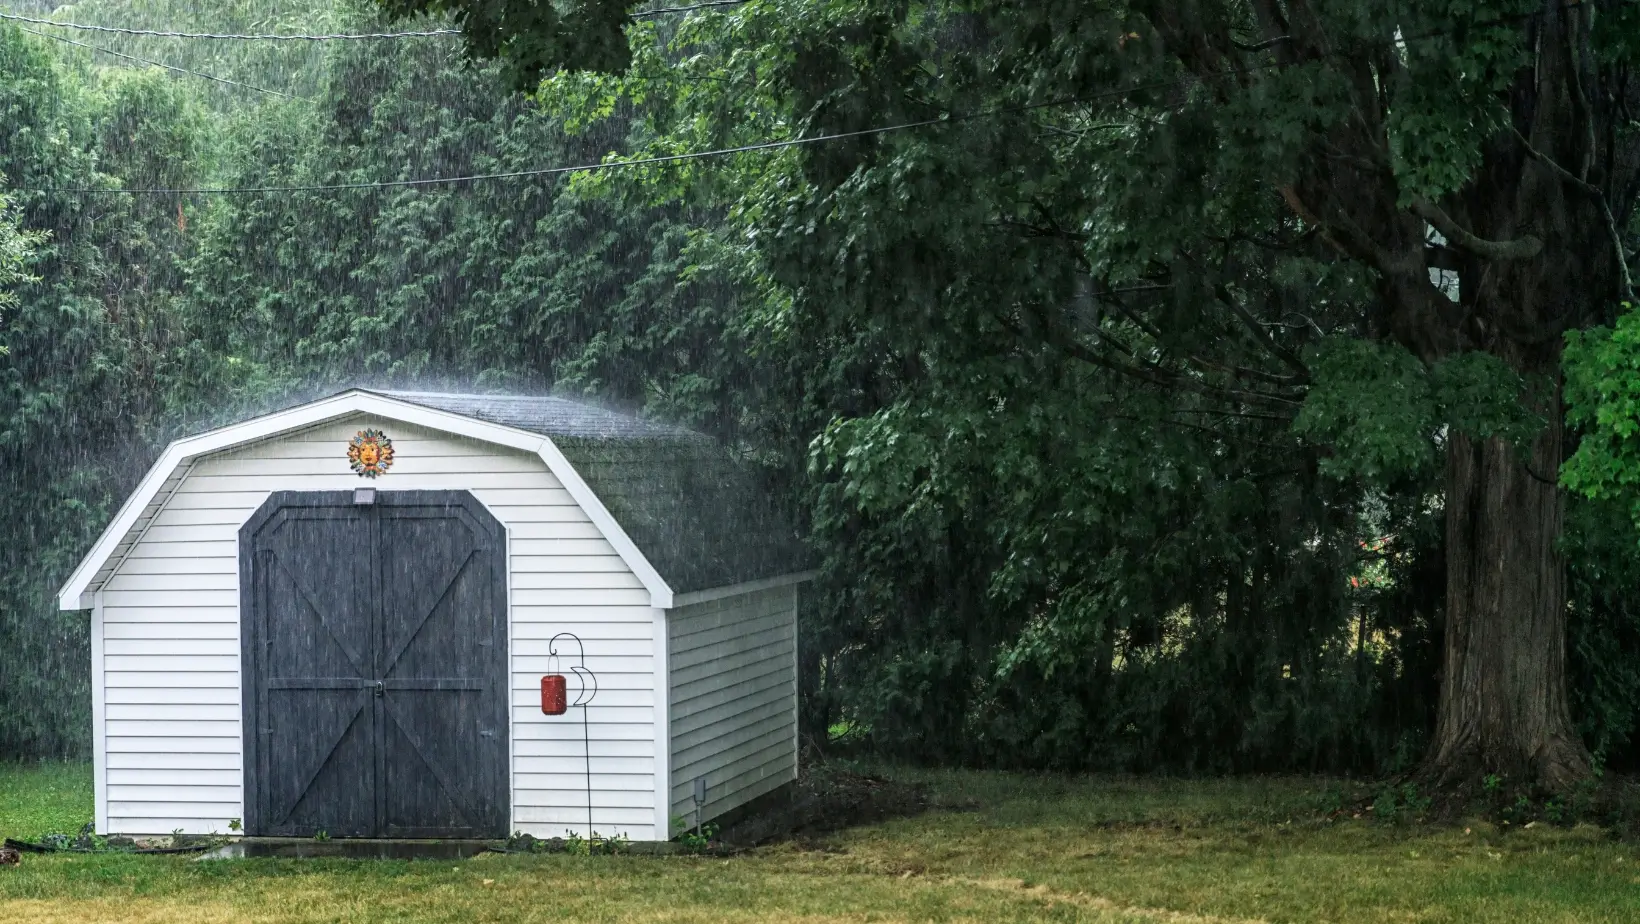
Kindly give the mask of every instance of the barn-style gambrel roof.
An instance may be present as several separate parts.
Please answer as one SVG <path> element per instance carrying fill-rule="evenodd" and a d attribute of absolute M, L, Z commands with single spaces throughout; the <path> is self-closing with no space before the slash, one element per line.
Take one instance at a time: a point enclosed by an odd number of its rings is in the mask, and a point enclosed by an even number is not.
<path fill-rule="evenodd" d="M 172 442 L 60 591 L 59 602 L 63 609 L 84 609 L 187 473 L 189 464 L 206 455 L 361 412 L 538 453 L 649 590 L 655 607 L 674 607 L 721 589 L 765 582 L 776 584 L 808 577 L 809 554 L 796 528 L 758 477 L 709 438 L 689 430 L 553 396 L 472 395 L 355 389 Z"/>
<path fill-rule="evenodd" d="M 382 392 L 389 397 L 550 437 L 676 594 L 685 594 L 803 571 L 809 567 L 808 552 L 797 531 L 770 496 L 767 485 L 707 437 L 696 432 L 553 396 L 473 395 L 414 392 Z"/>

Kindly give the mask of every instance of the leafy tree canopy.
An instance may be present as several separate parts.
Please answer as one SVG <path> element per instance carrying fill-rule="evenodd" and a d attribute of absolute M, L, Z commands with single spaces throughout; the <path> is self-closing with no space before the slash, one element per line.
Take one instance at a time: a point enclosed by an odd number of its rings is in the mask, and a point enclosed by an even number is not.
<path fill-rule="evenodd" d="M 890 380 L 892 401 L 862 401 L 816 445 L 818 470 L 836 479 L 855 513 L 977 510 L 973 495 L 912 504 L 985 417 L 1064 394 L 1082 420 L 1151 406 L 1211 423 L 1264 418 L 1296 424 L 1296 434 L 1327 457 L 1318 471 L 1388 484 L 1446 457 L 1446 680 L 1429 770 L 1442 783 L 1472 778 L 1482 767 L 1564 788 L 1589 770 L 1565 706 L 1559 497 L 1553 486 L 1564 436 L 1558 396 L 1561 334 L 1607 317 L 1630 288 L 1625 230 L 1639 158 L 1628 112 L 1636 92 L 1629 71 L 1640 13 L 1633 5 L 1492 0 L 1434 3 L 1203 2 L 879 3 L 791 0 L 698 10 L 676 21 L 634 20 L 635 3 L 570 3 L 548 29 L 499 3 L 392 3 L 395 12 L 437 9 L 477 23 L 472 50 L 506 59 L 525 82 L 558 66 L 603 76 L 551 76 L 540 95 L 581 114 L 641 103 L 655 154 L 834 136 L 830 141 L 649 172 L 650 188 L 725 201 L 747 277 L 766 281 L 765 302 L 788 306 L 779 335 L 829 342 L 855 381 Z M 1026 557 L 1013 538 L 1041 534 L 1020 520 L 999 528 L 1004 561 Z M 629 56 L 607 50 L 608 36 L 624 26 Z M 1119 488 L 1132 493 L 1165 468 L 1152 466 Z M 992 472 L 996 485 L 1029 485 L 1020 472 Z M 583 27 L 584 48 L 561 36 L 572 17 Z M 1014 458 L 987 443 L 981 459 Z M 1111 374 L 1124 382 L 1105 405 Z"/>

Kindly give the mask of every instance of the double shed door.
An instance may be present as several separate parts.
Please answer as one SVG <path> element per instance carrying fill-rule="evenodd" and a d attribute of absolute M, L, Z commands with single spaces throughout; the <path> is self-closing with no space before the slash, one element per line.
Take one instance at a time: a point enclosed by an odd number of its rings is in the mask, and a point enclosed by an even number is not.
<path fill-rule="evenodd" d="M 374 504 L 355 505 L 353 492 L 275 493 L 241 530 L 246 832 L 266 836 L 405 837 L 505 837 L 509 823 L 505 534 L 499 523 L 467 492 L 376 492 Z"/>

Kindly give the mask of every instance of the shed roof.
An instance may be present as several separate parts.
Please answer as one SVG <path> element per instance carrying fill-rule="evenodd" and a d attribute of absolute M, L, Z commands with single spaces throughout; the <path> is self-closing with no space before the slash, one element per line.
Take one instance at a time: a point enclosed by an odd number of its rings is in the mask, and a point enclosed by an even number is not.
<path fill-rule="evenodd" d="M 716 596 L 739 585 L 777 586 L 807 579 L 810 556 L 797 530 L 761 480 L 708 437 L 688 430 L 553 396 L 473 395 L 355 389 L 174 441 L 162 454 L 58 593 L 63 609 L 84 609 L 185 477 L 190 463 L 202 456 L 361 413 L 405 421 L 538 454 L 592 518 L 650 592 L 654 606 L 670 607 Z"/>
<path fill-rule="evenodd" d="M 424 406 L 552 437 L 621 440 L 678 440 L 709 441 L 707 437 L 693 431 L 554 396 L 492 395 L 397 391 L 377 391 L 376 393 Z"/>
<path fill-rule="evenodd" d="M 380 395 L 550 437 L 675 594 L 684 594 L 800 572 L 810 567 L 810 555 L 792 521 L 784 515 L 759 476 L 701 433 L 553 396 L 485 395 L 382 391 Z"/>

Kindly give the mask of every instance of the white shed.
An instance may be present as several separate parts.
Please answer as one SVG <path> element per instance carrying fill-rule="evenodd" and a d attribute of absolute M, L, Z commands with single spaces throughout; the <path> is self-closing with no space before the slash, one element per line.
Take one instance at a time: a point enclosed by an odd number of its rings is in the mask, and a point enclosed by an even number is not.
<path fill-rule="evenodd" d="M 658 841 L 779 788 L 796 777 L 796 613 L 799 586 L 810 578 L 801 541 L 754 484 L 704 436 L 562 399 L 353 390 L 172 443 L 60 591 L 62 609 L 91 609 L 96 830 L 107 834 L 227 833 L 236 819 L 251 836 L 500 837 L 516 830 L 546 838 L 574 831 Z M 566 676 L 568 711 L 544 714 L 543 677 Z"/>

